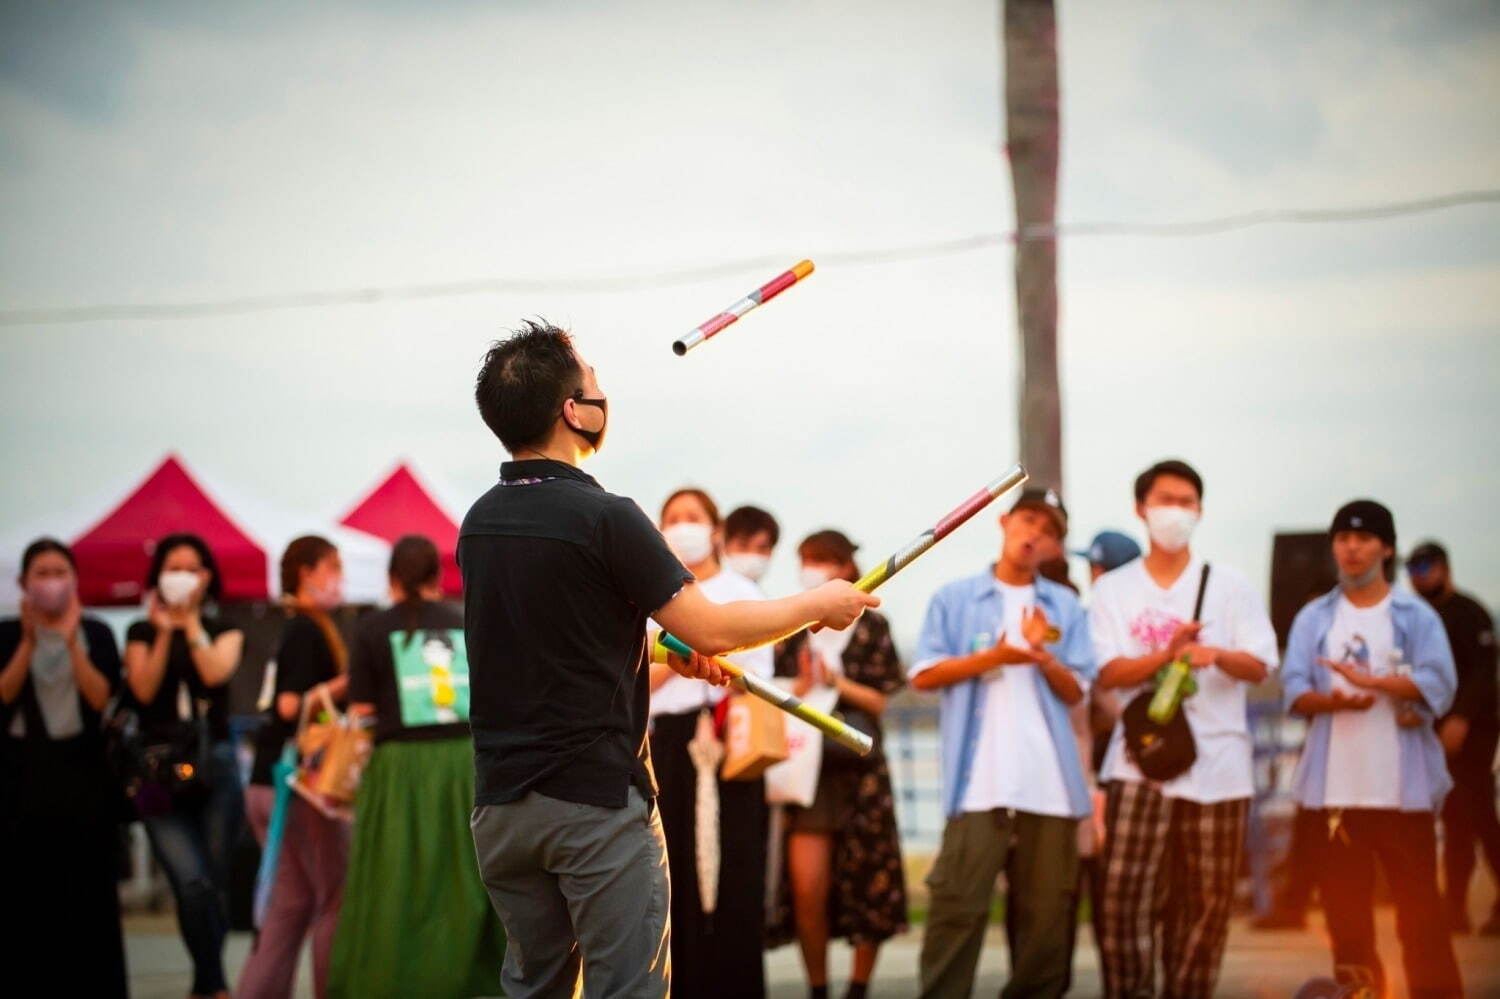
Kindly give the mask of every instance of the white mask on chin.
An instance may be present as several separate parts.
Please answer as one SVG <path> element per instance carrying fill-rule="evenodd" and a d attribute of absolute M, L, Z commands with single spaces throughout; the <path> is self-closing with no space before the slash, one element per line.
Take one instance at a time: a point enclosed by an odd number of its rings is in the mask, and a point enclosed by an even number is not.
<path fill-rule="evenodd" d="M 827 569 L 805 565 L 799 572 L 799 582 L 803 590 L 812 589 L 822 585 L 834 578 L 832 573 Z"/>
<path fill-rule="evenodd" d="M 751 580 L 758 582 L 764 574 L 769 564 L 769 556 L 752 553 L 735 553 L 726 555 L 724 560 L 731 569 Z"/>
<path fill-rule="evenodd" d="M 712 527 L 706 524 L 690 522 L 681 522 L 666 528 L 662 532 L 668 546 L 676 557 L 687 566 L 699 564 L 706 560 L 713 552 Z"/>
<path fill-rule="evenodd" d="M 1150 538 L 1157 546 L 1165 551 L 1174 553 L 1186 547 L 1199 520 L 1199 514 L 1180 506 L 1163 505 L 1147 507 L 1144 512 Z"/>
<path fill-rule="evenodd" d="M 1346 589 L 1361 589 L 1372 584 L 1378 579 L 1383 578 L 1383 571 L 1384 567 L 1381 562 L 1377 562 L 1361 573 L 1352 575 L 1339 571 L 1339 577 L 1341 586 Z"/>

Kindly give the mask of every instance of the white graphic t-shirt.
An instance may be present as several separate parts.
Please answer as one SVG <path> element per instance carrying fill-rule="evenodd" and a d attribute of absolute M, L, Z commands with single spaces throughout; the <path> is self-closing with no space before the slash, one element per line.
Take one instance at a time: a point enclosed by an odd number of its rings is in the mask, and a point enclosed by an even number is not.
<path fill-rule="evenodd" d="M 1386 693 L 1366 691 L 1348 682 L 1342 675 L 1332 672 L 1333 688 L 1351 693 L 1374 693 L 1375 704 L 1365 711 L 1339 711 L 1332 715 L 1325 788 L 1325 807 L 1396 809 L 1400 808 L 1400 762 L 1396 699 Z M 1389 596 L 1373 607 L 1359 608 L 1340 596 L 1325 646 L 1327 659 L 1353 662 L 1362 671 L 1378 677 L 1397 674 L 1401 656 L 1395 645 Z"/>
<path fill-rule="evenodd" d="M 981 677 L 981 727 L 961 806 L 963 811 L 987 811 L 998 808 L 1009 808 L 1036 814 L 1066 817 L 1072 814 L 1057 752 L 1041 708 L 1038 669 L 1035 665 L 1006 665 L 993 670 Z M 1035 605 L 1035 586 L 1012 586 L 998 583 L 1003 611 L 993 641 L 1003 632 L 1009 645 L 1026 647 L 1021 628 L 1022 612 Z"/>
<path fill-rule="evenodd" d="M 1094 583 L 1089 610 L 1090 630 L 1100 668 L 1116 658 L 1137 658 L 1166 648 L 1177 625 L 1191 620 L 1203 564 L 1195 555 L 1170 587 L 1159 587 L 1146 571 L 1144 558 L 1135 560 L 1101 577 Z M 1194 672 L 1199 691 L 1182 703 L 1196 744 L 1197 760 L 1187 772 L 1161 785 L 1164 795 L 1206 804 L 1253 796 L 1252 746 L 1247 724 L 1246 693 L 1249 686 L 1212 665 Z M 1274 671 L 1279 666 L 1276 636 L 1265 606 L 1246 577 L 1233 568 L 1214 563 L 1207 583 L 1198 642 L 1205 645 L 1249 653 Z M 1117 723 L 1100 779 L 1138 782 L 1146 780 L 1124 751 L 1122 724 Z M 1120 689 L 1120 702 L 1123 706 L 1152 684 L 1149 679 L 1143 686 Z"/>

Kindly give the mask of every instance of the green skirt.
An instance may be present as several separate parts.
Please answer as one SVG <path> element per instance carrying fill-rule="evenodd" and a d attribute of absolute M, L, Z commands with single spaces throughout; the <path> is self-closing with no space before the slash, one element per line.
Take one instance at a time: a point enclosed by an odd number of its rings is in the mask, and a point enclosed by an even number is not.
<path fill-rule="evenodd" d="M 501 995 L 500 971 L 505 949 L 505 933 L 480 880 L 469 823 L 473 797 L 473 754 L 468 738 L 386 743 L 376 746 L 362 779 L 357 802 L 344 896 L 328 972 L 328 995 L 336 997 L 464 997 Z"/>

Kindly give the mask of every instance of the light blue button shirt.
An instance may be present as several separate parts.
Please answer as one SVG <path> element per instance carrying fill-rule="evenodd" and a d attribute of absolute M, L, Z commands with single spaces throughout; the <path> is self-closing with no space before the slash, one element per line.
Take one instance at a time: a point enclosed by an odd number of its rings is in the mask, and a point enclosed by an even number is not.
<path fill-rule="evenodd" d="M 1413 728 L 1398 727 L 1400 811 L 1438 812 L 1452 783 L 1432 721 L 1450 708 L 1457 685 L 1454 658 L 1441 620 L 1428 604 L 1402 591 L 1392 590 L 1390 606 L 1395 642 L 1404 663 L 1411 665 L 1411 677 L 1424 698 L 1415 707 L 1426 723 Z M 1310 691 L 1326 694 L 1332 691 L 1331 671 L 1317 660 L 1327 656 L 1326 643 L 1342 593 L 1338 588 L 1306 604 L 1294 621 L 1283 660 L 1282 678 L 1285 708 L 1289 711 L 1299 696 Z M 1324 807 L 1333 715 L 1321 712 L 1310 718 L 1309 730 L 1294 778 L 1294 796 L 1306 808 Z"/>
<path fill-rule="evenodd" d="M 1003 596 L 991 569 L 981 574 L 949 583 L 935 594 L 929 605 L 911 672 L 913 676 L 941 660 L 969 654 L 976 638 L 984 635 L 990 645 L 996 640 L 1004 617 Z M 972 769 L 973 758 L 982 728 L 985 698 L 980 696 L 981 680 L 977 677 L 941 689 L 940 736 L 944 789 L 944 812 L 949 818 L 959 814 Z M 1035 580 L 1035 601 L 1062 635 L 1058 642 L 1047 644 L 1046 648 L 1087 686 L 1093 680 L 1097 667 L 1085 614 L 1073 590 L 1039 576 Z M 1042 712 L 1056 750 L 1072 816 L 1079 819 L 1091 814 L 1091 802 L 1067 707 L 1055 694 L 1039 669 L 1034 673 Z"/>

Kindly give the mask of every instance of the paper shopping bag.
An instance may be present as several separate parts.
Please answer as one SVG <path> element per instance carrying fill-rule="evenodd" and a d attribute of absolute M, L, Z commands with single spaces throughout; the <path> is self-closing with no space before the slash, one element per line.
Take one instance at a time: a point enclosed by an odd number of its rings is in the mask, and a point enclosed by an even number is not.
<path fill-rule="evenodd" d="M 761 777 L 769 767 L 786 759 L 788 754 L 784 712 L 758 697 L 748 694 L 739 694 L 730 698 L 725 718 L 725 741 L 726 755 L 720 774 L 723 780 L 753 780 Z"/>
<path fill-rule="evenodd" d="M 788 754 L 787 759 L 770 767 L 765 773 L 767 801 L 773 804 L 793 804 L 806 807 L 814 801 L 822 761 L 823 735 L 819 730 L 798 718 L 788 716 L 784 719 Z M 811 706 L 826 713 L 832 710 L 838 699 L 838 693 L 830 688 L 820 687 L 809 691 L 802 699 Z"/>

